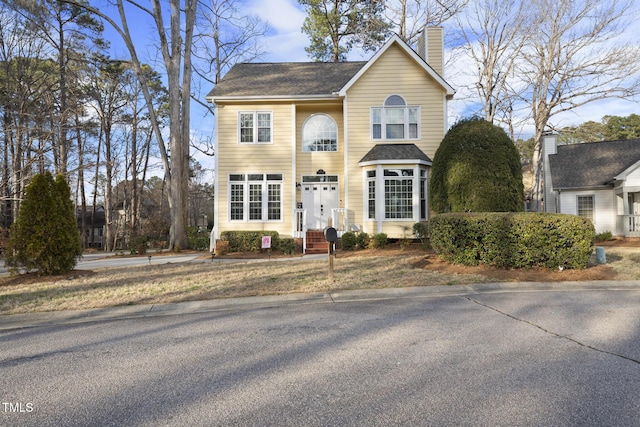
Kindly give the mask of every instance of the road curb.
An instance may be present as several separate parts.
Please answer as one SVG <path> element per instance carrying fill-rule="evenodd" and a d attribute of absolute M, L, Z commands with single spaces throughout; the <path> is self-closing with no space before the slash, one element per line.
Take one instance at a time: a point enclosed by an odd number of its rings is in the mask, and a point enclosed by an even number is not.
<path fill-rule="evenodd" d="M 593 281 L 589 282 L 505 282 L 442 286 L 430 286 L 365 290 L 351 290 L 316 293 L 295 293 L 289 294 L 178 302 L 174 303 L 134 305 L 81 310 L 4 315 L 0 316 L 0 330 L 6 330 L 122 319 L 142 318 L 254 308 L 266 308 L 287 305 L 314 304 L 417 298 L 431 298 L 470 295 L 481 293 L 532 292 L 555 291 L 559 292 L 640 290 L 640 281 Z"/>

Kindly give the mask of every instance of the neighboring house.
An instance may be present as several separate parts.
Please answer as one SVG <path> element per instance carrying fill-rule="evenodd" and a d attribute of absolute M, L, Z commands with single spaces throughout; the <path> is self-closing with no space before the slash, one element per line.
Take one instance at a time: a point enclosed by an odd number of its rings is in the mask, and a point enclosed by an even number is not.
<path fill-rule="evenodd" d="M 97 206 L 94 212 L 92 213 L 90 206 L 84 216 L 84 234 L 82 229 L 83 217 L 81 209 L 77 209 L 76 218 L 77 220 L 78 230 L 83 240 L 83 247 L 104 249 L 104 228 L 106 223 L 105 218 L 105 211 L 103 206 Z"/>
<path fill-rule="evenodd" d="M 557 146 L 555 134 L 544 138 L 545 201 L 545 211 L 572 214 L 589 218 L 593 221 L 597 233 L 609 231 L 615 235 L 629 237 L 640 237 L 640 139 L 609 141 Z"/>
<path fill-rule="evenodd" d="M 455 91 L 442 78 L 443 52 L 442 28 L 427 28 L 420 44 L 421 56 L 395 35 L 369 61 L 333 63 L 243 63 L 235 65 L 208 95 L 207 100 L 215 106 L 215 215 L 213 236 L 217 239 L 224 230 L 275 230 L 284 236 L 305 237 L 307 230 L 322 230 L 330 220 L 340 234 L 347 230 L 364 231 L 371 234 L 385 232 L 391 239 L 410 235 L 413 223 L 428 219 L 427 191 L 431 160 L 447 129 L 447 103 Z"/>

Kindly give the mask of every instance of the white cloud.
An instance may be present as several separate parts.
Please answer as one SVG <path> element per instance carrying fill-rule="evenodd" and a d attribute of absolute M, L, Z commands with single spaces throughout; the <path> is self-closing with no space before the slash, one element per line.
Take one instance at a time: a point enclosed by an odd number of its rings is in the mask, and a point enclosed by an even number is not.
<path fill-rule="evenodd" d="M 247 12 L 257 16 L 269 24 L 271 31 L 266 35 L 265 43 L 268 53 L 261 61 L 284 62 L 307 61 L 308 57 L 304 49 L 308 44 L 308 38 L 301 30 L 306 14 L 296 0 L 249 0 L 247 4 Z"/>

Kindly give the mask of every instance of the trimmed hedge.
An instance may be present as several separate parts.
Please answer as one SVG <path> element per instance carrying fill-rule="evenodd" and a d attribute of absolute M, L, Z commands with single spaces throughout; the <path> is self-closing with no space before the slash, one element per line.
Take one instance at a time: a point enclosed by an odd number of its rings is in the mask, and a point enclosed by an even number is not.
<path fill-rule="evenodd" d="M 570 268 L 579 269 L 586 268 L 589 256 L 593 252 L 595 232 L 592 222 L 587 219 L 571 215 L 539 213 L 490 213 L 468 214 L 453 213 L 437 215 L 430 220 L 429 227 L 432 248 L 439 256 L 447 261 L 471 266 L 481 264 L 505 268 L 528 268 L 536 266 L 551 268 Z"/>
<path fill-rule="evenodd" d="M 271 249 L 279 249 L 280 244 L 279 233 L 276 231 L 223 231 L 220 236 L 220 240 L 228 242 L 230 252 L 252 252 L 260 251 L 262 246 L 262 236 L 271 236 Z"/>
<path fill-rule="evenodd" d="M 189 243 L 189 247 L 194 250 L 208 250 L 210 246 L 210 231 L 205 229 L 203 230 L 199 227 L 193 226 L 188 228 L 187 233 Z"/>

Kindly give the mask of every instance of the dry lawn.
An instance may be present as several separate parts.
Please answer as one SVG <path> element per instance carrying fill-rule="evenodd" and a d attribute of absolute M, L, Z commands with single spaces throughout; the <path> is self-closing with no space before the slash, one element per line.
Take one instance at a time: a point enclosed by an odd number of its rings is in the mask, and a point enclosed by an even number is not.
<path fill-rule="evenodd" d="M 73 272 L 60 277 L 12 276 L 0 279 L 0 314 L 10 314 L 45 311 L 72 310 L 124 305 L 162 303 L 220 298 L 312 292 L 325 292 L 352 289 L 370 289 L 396 287 L 433 286 L 503 281 L 549 281 L 572 280 L 640 280 L 640 248 L 607 247 L 607 265 L 592 266 L 588 269 L 575 271 L 523 270 L 504 270 L 481 267 L 471 268 L 446 264 L 432 253 L 426 253 L 416 246 L 406 249 L 392 248 L 379 251 L 340 252 L 334 262 L 334 282 L 329 281 L 327 260 L 306 260 L 301 259 L 249 261 L 226 263 L 204 257 L 196 262 Z"/>

